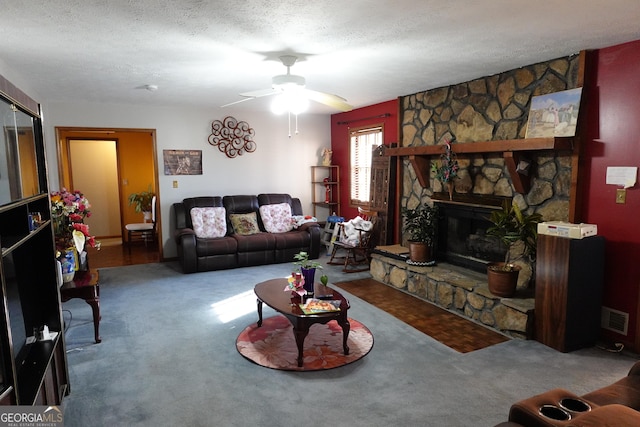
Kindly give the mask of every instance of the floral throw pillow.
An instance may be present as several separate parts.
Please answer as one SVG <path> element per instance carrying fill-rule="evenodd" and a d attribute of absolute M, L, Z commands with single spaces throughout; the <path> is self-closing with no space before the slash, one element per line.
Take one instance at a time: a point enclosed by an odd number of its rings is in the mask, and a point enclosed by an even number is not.
<path fill-rule="evenodd" d="M 291 210 L 291 206 L 287 203 L 263 205 L 259 208 L 261 217 L 266 231 L 272 233 L 281 233 L 291 231 L 293 228 L 293 224 Z"/>
<path fill-rule="evenodd" d="M 215 238 L 225 236 L 227 231 L 226 220 L 226 211 L 224 207 L 197 207 L 191 209 L 190 213 L 194 231 L 197 237 L 202 238 Z"/>
<path fill-rule="evenodd" d="M 250 235 L 259 233 L 260 231 L 257 221 L 257 217 L 255 212 L 244 214 L 231 214 L 230 219 L 234 232 L 240 235 Z"/>

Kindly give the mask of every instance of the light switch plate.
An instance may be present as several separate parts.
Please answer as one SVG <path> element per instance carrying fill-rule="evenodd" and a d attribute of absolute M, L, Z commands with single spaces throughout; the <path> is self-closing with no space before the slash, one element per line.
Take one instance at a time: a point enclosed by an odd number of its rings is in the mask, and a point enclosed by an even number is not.
<path fill-rule="evenodd" d="M 178 182 L 179 181 L 175 180 L 173 182 L 173 188 L 178 188 Z"/>
<path fill-rule="evenodd" d="M 617 189 L 616 192 L 616 203 L 619 204 L 625 204 L 626 202 L 626 189 Z"/>

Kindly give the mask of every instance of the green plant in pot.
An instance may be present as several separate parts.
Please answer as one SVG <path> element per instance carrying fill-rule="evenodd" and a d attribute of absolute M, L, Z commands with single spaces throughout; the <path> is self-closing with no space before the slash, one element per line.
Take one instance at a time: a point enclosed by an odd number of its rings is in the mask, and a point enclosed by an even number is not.
<path fill-rule="evenodd" d="M 414 262 L 418 262 L 422 263 L 432 261 L 433 259 L 432 249 L 434 245 L 437 229 L 437 206 L 431 206 L 427 204 L 422 204 L 413 209 L 405 208 L 402 211 L 404 221 L 403 226 L 403 231 L 409 234 L 409 241 L 410 260 Z"/>
<path fill-rule="evenodd" d="M 505 262 L 490 263 L 487 270 L 489 290 L 496 296 L 505 297 L 511 297 L 515 293 L 520 267 L 513 264 L 511 259 L 513 246 L 520 242 L 522 246 L 522 256 L 531 259 L 535 259 L 537 235 L 537 224 L 541 222 L 542 217 L 539 213 L 525 214 L 516 203 L 512 204 L 505 201 L 500 210 L 493 211 L 488 219 L 493 224 L 487 230 L 487 234 L 498 238 L 506 248 Z"/>
<path fill-rule="evenodd" d="M 298 266 L 305 280 L 304 287 L 308 294 L 314 294 L 314 282 L 316 269 L 321 269 L 323 268 L 321 263 L 317 261 L 309 259 L 309 255 L 306 251 L 302 251 L 294 255 L 294 265 Z"/>
<path fill-rule="evenodd" d="M 152 190 L 151 186 L 149 186 L 148 190 L 137 193 L 133 193 L 129 195 L 128 200 L 130 206 L 134 206 L 135 211 L 138 213 L 151 212 L 152 208 L 152 201 L 155 194 Z"/>

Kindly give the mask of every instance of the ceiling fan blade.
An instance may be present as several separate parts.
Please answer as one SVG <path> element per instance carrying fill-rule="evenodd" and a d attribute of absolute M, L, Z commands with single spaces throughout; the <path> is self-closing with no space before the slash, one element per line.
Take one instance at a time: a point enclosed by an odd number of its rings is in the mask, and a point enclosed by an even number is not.
<path fill-rule="evenodd" d="M 307 89 L 305 89 L 305 93 L 309 99 L 323 104 L 342 111 L 344 112 L 353 110 L 353 107 L 347 103 L 345 99 L 339 96 L 316 91 Z"/>
<path fill-rule="evenodd" d="M 277 89 L 270 88 L 268 89 L 264 89 L 258 90 L 242 93 L 240 93 L 240 96 L 252 98 L 256 98 L 273 95 L 281 92 L 281 90 Z"/>
<path fill-rule="evenodd" d="M 220 108 L 229 106 L 250 100 L 257 98 L 274 95 L 282 91 L 278 89 L 268 88 L 270 89 L 265 89 L 252 91 L 238 94 L 246 98 L 240 100 L 223 105 Z"/>
<path fill-rule="evenodd" d="M 228 103 L 224 105 L 221 106 L 221 108 L 227 107 L 233 105 L 247 101 L 254 99 L 253 97 L 248 97 L 234 102 Z"/>

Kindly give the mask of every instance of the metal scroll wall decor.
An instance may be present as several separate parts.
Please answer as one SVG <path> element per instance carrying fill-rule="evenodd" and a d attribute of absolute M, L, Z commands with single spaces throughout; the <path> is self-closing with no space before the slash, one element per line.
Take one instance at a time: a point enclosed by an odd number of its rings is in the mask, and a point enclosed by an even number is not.
<path fill-rule="evenodd" d="M 213 146 L 217 146 L 220 151 L 226 154 L 227 157 L 232 158 L 241 155 L 245 152 L 249 153 L 254 152 L 256 148 L 256 144 L 253 140 L 255 132 L 246 121 L 239 121 L 233 117 L 229 116 L 221 120 L 214 120 L 212 123 L 212 132 L 208 139 L 209 144 Z"/>

